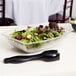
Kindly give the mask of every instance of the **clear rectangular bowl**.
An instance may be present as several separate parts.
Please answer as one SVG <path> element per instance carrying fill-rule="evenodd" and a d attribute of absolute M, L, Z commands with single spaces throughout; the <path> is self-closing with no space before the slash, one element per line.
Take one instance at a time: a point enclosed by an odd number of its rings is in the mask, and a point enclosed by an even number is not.
<path fill-rule="evenodd" d="M 8 39 L 11 45 L 12 45 L 17 48 L 22 50 L 28 53 L 33 53 L 41 51 L 44 51 L 48 49 L 52 49 L 50 48 L 54 46 L 54 45 L 58 45 L 57 44 L 61 38 L 63 36 L 70 31 L 66 28 L 69 28 L 64 26 L 66 25 L 62 24 L 59 24 L 59 26 L 63 27 L 66 31 L 65 30 L 64 34 L 58 37 L 52 39 L 46 40 L 44 40 L 40 42 L 27 43 L 23 43 L 18 40 L 17 40 L 13 38 L 8 34 L 10 34 L 15 30 L 13 29 L 12 31 L 8 31 L 5 33 L 4 34 Z M 16 27 L 16 30 L 21 30 L 25 27 L 19 27 L 19 25 L 17 29 Z M 38 45 L 36 48 L 35 45 Z M 37 26 L 37 25 L 36 24 L 36 26 Z M 39 45 L 40 45 L 40 46 L 39 47 Z M 30 47 L 32 48 L 29 48 Z"/>

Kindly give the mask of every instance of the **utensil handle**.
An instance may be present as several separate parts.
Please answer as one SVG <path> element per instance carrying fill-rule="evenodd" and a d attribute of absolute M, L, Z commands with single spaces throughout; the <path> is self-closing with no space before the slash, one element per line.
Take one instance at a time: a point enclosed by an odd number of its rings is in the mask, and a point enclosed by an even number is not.
<path fill-rule="evenodd" d="M 32 56 L 15 56 L 7 58 L 4 59 L 4 63 L 7 63 L 5 64 L 10 63 L 16 63 L 14 64 L 19 63 L 21 63 L 33 60 L 36 60 L 40 58 L 40 55 L 36 55 Z"/>

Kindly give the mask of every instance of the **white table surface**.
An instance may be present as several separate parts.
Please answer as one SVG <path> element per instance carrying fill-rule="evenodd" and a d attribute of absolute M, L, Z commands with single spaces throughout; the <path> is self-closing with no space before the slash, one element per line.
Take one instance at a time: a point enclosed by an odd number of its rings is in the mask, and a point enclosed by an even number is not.
<path fill-rule="evenodd" d="M 16 24 L 21 25 L 33 24 L 42 23 L 48 22 L 48 16 L 51 15 L 52 15 L 62 10 L 64 2 L 64 0 L 6 0 L 6 17 L 13 18 L 15 20 Z"/>
<path fill-rule="evenodd" d="M 16 55 L 24 54 L 23 52 L 19 51 L 11 46 L 8 42 L 8 41 L 3 35 L 2 37 L 2 33 L 6 32 L 7 30 L 11 30 L 16 28 L 18 26 L 9 26 L 5 27 L 4 25 L 4 27 L 0 27 L 0 76 L 76 76 L 76 32 L 73 32 L 73 29 L 72 29 L 70 24 L 66 23 L 68 24 L 64 24 L 67 28 L 67 29 L 69 28 L 71 32 L 66 35 L 63 37 L 57 42 L 56 42 L 54 47 L 52 48 L 54 49 L 58 49 L 58 50 L 60 54 L 60 59 L 59 61 L 51 62 L 36 61 L 32 61 L 20 64 L 4 64 L 2 60 L 4 59 L 2 58 L 4 58 Z"/>

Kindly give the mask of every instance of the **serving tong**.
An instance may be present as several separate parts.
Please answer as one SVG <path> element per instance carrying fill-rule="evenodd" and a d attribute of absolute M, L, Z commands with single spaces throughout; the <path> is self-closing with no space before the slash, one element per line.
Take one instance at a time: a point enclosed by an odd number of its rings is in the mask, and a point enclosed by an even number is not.
<path fill-rule="evenodd" d="M 48 62 L 53 61 L 59 60 L 60 58 L 60 52 L 59 54 L 57 50 L 48 50 L 46 51 L 45 51 L 39 54 L 27 56 L 20 56 L 22 55 L 18 56 L 15 56 L 7 58 L 4 59 L 4 62 L 5 64 L 10 63 L 16 64 L 17 63 L 21 63 L 34 60 L 40 60 Z"/>

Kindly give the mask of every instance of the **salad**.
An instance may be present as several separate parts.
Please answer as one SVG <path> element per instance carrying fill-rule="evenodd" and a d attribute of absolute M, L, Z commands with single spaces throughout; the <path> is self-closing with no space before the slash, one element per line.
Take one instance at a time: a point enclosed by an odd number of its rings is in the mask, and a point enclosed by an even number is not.
<path fill-rule="evenodd" d="M 58 26 L 58 24 L 54 22 L 50 22 L 48 25 L 44 26 L 45 25 L 40 25 L 37 27 L 33 27 L 33 28 L 28 26 L 27 29 L 25 29 L 18 31 L 15 30 L 11 35 L 11 37 L 20 41 L 25 44 L 27 43 L 27 46 L 26 44 L 27 48 L 37 47 L 42 45 L 42 43 L 41 42 L 45 40 L 45 41 L 51 39 L 58 37 L 61 35 L 63 35 L 63 31 L 64 29 L 63 28 Z M 35 44 L 30 44 L 33 43 Z"/>
<path fill-rule="evenodd" d="M 72 24 L 76 24 L 76 18 L 75 20 L 71 20 L 70 23 Z"/>

